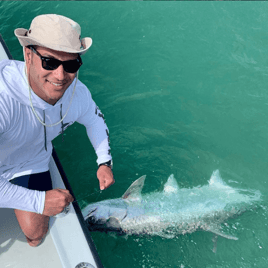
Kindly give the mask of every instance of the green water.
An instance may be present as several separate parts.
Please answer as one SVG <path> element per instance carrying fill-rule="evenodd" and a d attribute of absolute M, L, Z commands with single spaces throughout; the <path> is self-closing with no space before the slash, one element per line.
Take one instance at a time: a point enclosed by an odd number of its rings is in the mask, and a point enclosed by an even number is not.
<path fill-rule="evenodd" d="M 267 168 L 268 98 L 267 90 L 268 78 L 267 56 L 268 40 L 268 3 L 264 2 L 61 2 L 0 2 L 0 30 L 15 59 L 22 60 L 22 50 L 13 32 L 17 27 L 28 28 L 34 16 L 45 13 L 55 13 L 68 16 L 79 22 L 82 27 L 82 37 L 89 36 L 93 38 L 93 46 L 83 58 L 84 64 L 80 72 L 80 78 L 89 88 L 96 102 L 104 114 L 109 128 L 114 166 L 115 185 L 100 194 L 91 194 L 98 190 L 96 157 L 82 125 L 75 124 L 66 131 L 64 138 L 58 136 L 54 144 L 81 207 L 91 202 L 120 197 L 132 182 L 142 175 L 147 174 L 144 192 L 160 190 L 170 174 L 174 174 L 180 187 L 190 187 L 206 184 L 214 170 L 219 169 L 224 181 L 235 187 L 260 190 L 264 197 L 264 206 L 267 202 Z M 100 233 L 91 233 L 105 268 L 139 267 L 145 268 L 172 267 L 204 267 L 208 268 L 267 267 L 268 259 L 267 210 L 259 208 L 228 221 L 230 233 L 238 237 L 238 242 L 219 237 L 217 245 L 217 254 L 212 253 L 212 233 L 197 232 L 172 239 L 157 237 L 118 237 Z"/>

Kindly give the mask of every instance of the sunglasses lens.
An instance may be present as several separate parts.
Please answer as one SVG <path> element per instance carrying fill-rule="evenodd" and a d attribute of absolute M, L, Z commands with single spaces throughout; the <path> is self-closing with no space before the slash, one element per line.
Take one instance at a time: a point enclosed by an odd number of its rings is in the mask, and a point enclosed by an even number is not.
<path fill-rule="evenodd" d="M 69 73 L 73 73 L 77 72 L 80 67 L 81 67 L 82 63 L 82 61 L 80 60 L 69 60 L 71 61 L 67 61 L 63 63 L 64 70 Z"/>
<path fill-rule="evenodd" d="M 65 71 L 66 72 L 70 73 L 74 73 L 78 71 L 82 64 L 82 60 L 80 56 L 78 54 L 78 58 L 74 60 L 65 61 L 61 61 L 53 58 L 50 58 L 44 57 L 32 46 L 27 47 L 32 50 L 35 54 L 37 54 L 40 58 L 42 62 L 42 67 L 46 70 L 54 70 L 56 69 L 62 64 Z"/>
<path fill-rule="evenodd" d="M 56 59 L 48 58 L 46 58 L 42 60 L 42 67 L 47 70 L 54 70 L 58 68 L 62 63 L 65 71 L 69 73 L 73 73 L 77 72 L 80 67 L 82 64 L 81 58 L 80 60 L 72 60 L 64 62 L 62 62 Z"/>
<path fill-rule="evenodd" d="M 43 58 L 42 61 L 42 67 L 47 70 L 54 70 L 58 68 L 61 63 L 61 62 L 55 59 L 49 58 Z"/>

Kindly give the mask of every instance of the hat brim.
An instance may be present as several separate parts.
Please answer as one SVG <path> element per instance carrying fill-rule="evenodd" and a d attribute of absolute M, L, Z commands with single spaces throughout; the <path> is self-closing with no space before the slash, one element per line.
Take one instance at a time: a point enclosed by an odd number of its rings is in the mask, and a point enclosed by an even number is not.
<path fill-rule="evenodd" d="M 28 31 L 27 29 L 21 28 L 17 28 L 19 29 L 15 29 L 14 33 L 15 35 L 18 39 L 20 43 L 23 47 L 31 45 L 37 45 L 42 47 L 46 47 L 56 51 L 61 51 L 69 53 L 77 53 L 81 55 L 85 54 L 92 44 L 92 40 L 90 37 L 86 37 L 81 40 L 81 42 L 83 49 L 77 50 L 67 47 L 59 45 L 54 45 L 42 43 L 39 42 L 33 38 L 27 36 L 26 34 Z"/>

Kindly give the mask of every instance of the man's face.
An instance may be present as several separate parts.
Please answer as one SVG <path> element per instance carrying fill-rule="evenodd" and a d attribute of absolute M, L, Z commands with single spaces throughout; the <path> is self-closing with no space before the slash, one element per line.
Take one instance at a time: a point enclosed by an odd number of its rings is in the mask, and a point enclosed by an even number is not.
<path fill-rule="evenodd" d="M 42 65 L 42 61 L 39 56 L 32 51 L 26 47 L 25 54 L 26 61 L 27 67 L 27 73 L 29 77 L 29 82 L 31 87 L 36 94 L 45 101 L 50 104 L 53 105 L 62 97 L 64 93 L 73 81 L 77 73 L 67 73 L 61 64 L 57 69 L 53 70 L 47 70 L 43 69 Z M 63 61 L 72 60 L 76 59 L 79 55 L 63 52 L 57 51 L 42 47 L 36 47 L 36 51 L 40 53 L 42 56 L 54 58 Z"/>

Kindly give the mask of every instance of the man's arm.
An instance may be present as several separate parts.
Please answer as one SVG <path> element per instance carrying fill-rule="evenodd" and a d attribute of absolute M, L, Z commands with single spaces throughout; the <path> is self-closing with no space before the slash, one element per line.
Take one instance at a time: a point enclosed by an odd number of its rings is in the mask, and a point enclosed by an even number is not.
<path fill-rule="evenodd" d="M 81 117 L 77 119 L 77 122 L 84 125 L 86 128 L 88 136 L 94 148 L 97 155 L 97 162 L 99 166 L 97 173 L 97 175 L 100 185 L 100 189 L 102 190 L 107 188 L 114 183 L 113 173 L 111 168 L 102 164 L 112 159 L 110 150 L 109 137 L 109 131 L 104 119 L 103 115 L 93 100 L 89 91 L 87 89 L 86 96 L 87 103 L 86 106 L 87 108 Z"/>
<path fill-rule="evenodd" d="M 47 191 L 43 191 L 31 190 L 21 186 L 15 185 L 3 179 L 0 179 L 0 207 L 5 208 L 9 208 L 16 209 L 33 212 L 44 215 L 49 216 L 53 216 L 63 211 L 63 210 L 68 204 L 74 200 L 67 189 L 55 189 Z"/>
<path fill-rule="evenodd" d="M 42 214 L 43 210 L 44 210 L 45 192 L 30 190 L 20 186 L 15 185 L 4 179 L 0 177 L 0 207 L 18 209 L 37 213 Z M 1 137 L 4 132 L 8 129 L 9 125 L 9 121 L 5 119 L 10 118 L 8 111 L 9 112 L 5 105 L 1 105 L 0 116 L 0 143 L 1 141 Z M 1 166 L 1 160 L 0 163 Z"/>
<path fill-rule="evenodd" d="M 0 179 L 0 207 L 18 209 L 37 213 L 42 214 L 44 209 L 45 195 L 46 192 L 31 190 L 28 189 L 20 186 L 15 185 L 3 179 Z"/>

